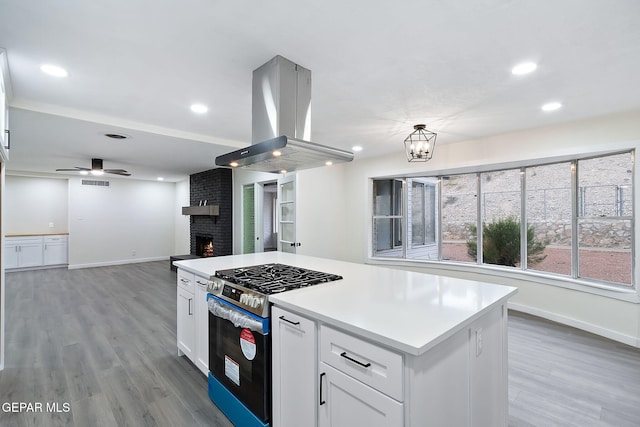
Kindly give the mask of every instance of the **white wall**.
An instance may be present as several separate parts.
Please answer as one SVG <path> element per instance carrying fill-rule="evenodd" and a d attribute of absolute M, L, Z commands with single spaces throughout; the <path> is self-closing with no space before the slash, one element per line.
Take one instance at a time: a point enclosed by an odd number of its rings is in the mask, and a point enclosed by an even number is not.
<path fill-rule="evenodd" d="M 5 200 L 5 224 L 4 233 L 9 234 L 33 234 L 68 233 L 68 186 L 67 179 L 57 179 L 15 176 L 8 175 L 6 179 Z"/>
<path fill-rule="evenodd" d="M 640 110 L 622 114 L 557 126 L 450 144 L 446 144 L 445 136 L 441 135 L 432 160 L 426 163 L 408 163 L 403 153 L 401 141 L 398 141 L 398 152 L 396 156 L 358 160 L 347 165 L 341 185 L 336 185 L 332 170 L 322 169 L 327 181 L 335 184 L 326 188 L 325 192 L 344 192 L 345 208 L 341 216 L 347 226 L 339 244 L 344 260 L 356 262 L 367 262 L 370 238 L 371 198 L 370 178 L 386 175 L 416 174 L 441 171 L 455 172 L 470 168 L 476 170 L 483 168 L 490 169 L 491 165 L 549 158 L 567 155 L 640 147 Z M 541 284 L 531 280 L 524 280 L 484 274 L 458 273 L 454 271 L 413 266 L 413 270 L 449 275 L 465 276 L 472 279 L 518 286 L 520 291 L 511 301 L 518 309 L 576 326 L 633 345 L 640 346 L 640 304 L 555 286 Z M 635 188 L 636 212 L 640 212 L 640 183 L 636 182 Z M 636 227 L 636 257 L 640 252 L 640 238 Z M 324 177 L 319 173 L 316 179 L 322 181 Z M 313 223 L 304 225 L 313 228 Z"/>
<path fill-rule="evenodd" d="M 175 206 L 175 214 L 174 247 L 172 255 L 181 255 L 190 253 L 190 216 L 186 215 L 182 215 L 182 206 L 190 206 L 190 181 L 188 179 L 175 183 L 175 191 L 176 195 Z"/>
<path fill-rule="evenodd" d="M 69 183 L 69 268 L 74 268 L 163 259 L 174 253 L 175 248 L 176 200 L 176 185 L 172 183 L 128 180 L 108 177 L 103 179 L 110 181 L 110 187 L 86 186 L 81 185 L 81 178 L 70 178 Z"/>

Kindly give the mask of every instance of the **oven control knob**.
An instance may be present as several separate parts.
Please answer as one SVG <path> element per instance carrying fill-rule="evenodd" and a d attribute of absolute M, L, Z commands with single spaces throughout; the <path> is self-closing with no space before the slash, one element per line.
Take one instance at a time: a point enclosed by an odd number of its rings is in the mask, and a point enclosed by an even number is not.
<path fill-rule="evenodd" d="M 220 289 L 221 288 L 221 284 L 220 281 L 214 279 L 210 282 L 210 286 L 209 287 L 212 291 L 216 291 Z"/>

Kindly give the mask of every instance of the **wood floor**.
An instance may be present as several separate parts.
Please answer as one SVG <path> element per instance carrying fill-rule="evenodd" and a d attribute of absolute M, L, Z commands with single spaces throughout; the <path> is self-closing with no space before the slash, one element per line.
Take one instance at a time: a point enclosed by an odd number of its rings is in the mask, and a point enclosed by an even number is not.
<path fill-rule="evenodd" d="M 187 360 L 176 353 L 176 305 L 175 274 L 169 270 L 168 261 L 78 270 L 56 269 L 6 273 L 6 351 L 5 370 L 0 372 L 0 405 L 15 402 L 42 404 L 42 412 L 9 413 L 0 406 L 0 426 L 232 426 L 208 398 L 205 377 Z M 640 350 L 530 316 L 510 312 L 509 341 L 509 426 L 587 426 L 636 427 L 640 425 Z M 47 403 L 58 412 L 47 412 Z"/>

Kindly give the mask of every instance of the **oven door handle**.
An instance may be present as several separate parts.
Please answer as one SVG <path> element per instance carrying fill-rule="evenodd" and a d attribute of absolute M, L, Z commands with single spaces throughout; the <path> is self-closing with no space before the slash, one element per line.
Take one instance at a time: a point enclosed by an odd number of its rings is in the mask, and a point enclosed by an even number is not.
<path fill-rule="evenodd" d="M 215 298 L 209 298 L 208 303 L 209 312 L 215 316 L 230 321 L 236 327 L 246 328 L 264 335 L 263 324 L 261 321 L 255 319 L 250 316 L 221 303 L 217 301 Z"/>

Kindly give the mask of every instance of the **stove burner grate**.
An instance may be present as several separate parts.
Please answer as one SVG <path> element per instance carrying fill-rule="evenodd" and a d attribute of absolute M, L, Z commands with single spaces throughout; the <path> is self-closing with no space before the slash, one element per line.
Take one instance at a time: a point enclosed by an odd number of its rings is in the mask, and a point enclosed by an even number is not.
<path fill-rule="evenodd" d="M 281 264 L 266 264 L 227 270 L 216 271 L 215 276 L 228 281 L 265 294 L 272 294 L 332 281 L 342 279 L 342 276 Z"/>

